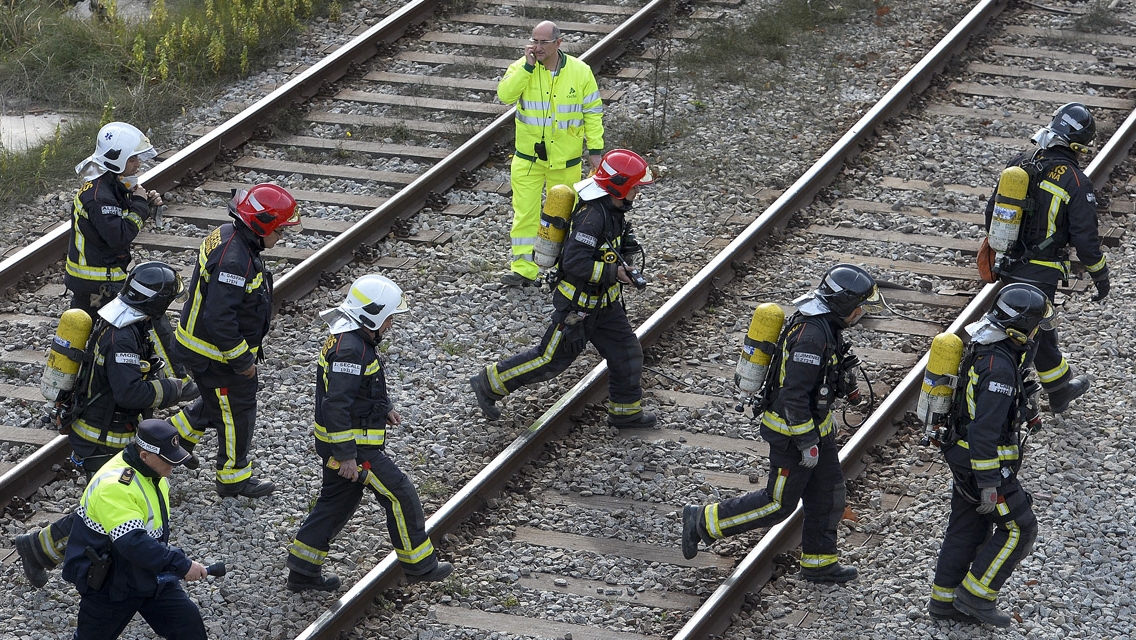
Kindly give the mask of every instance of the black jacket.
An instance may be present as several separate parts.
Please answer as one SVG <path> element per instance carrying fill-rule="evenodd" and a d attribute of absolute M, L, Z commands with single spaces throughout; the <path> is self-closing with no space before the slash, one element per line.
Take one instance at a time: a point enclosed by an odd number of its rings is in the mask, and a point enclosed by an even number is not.
<path fill-rule="evenodd" d="M 115 173 L 107 172 L 97 178 L 83 184 L 73 201 L 72 223 L 69 239 L 65 278 L 95 281 L 124 280 L 131 259 L 130 247 L 144 223 L 151 215 L 146 198 L 132 194 Z"/>
<path fill-rule="evenodd" d="M 213 230 L 201 244 L 197 263 L 189 287 L 189 297 L 182 310 L 176 333 L 179 360 L 198 372 L 212 364 L 221 365 L 225 371 L 239 372 L 250 368 L 258 357 L 263 338 L 268 333 L 272 314 L 272 278 L 260 256 L 263 246 L 262 240 L 242 224 L 228 223 Z"/>
<path fill-rule="evenodd" d="M 609 196 L 602 196 L 596 199 L 582 202 L 574 213 L 561 255 L 559 268 L 561 280 L 557 288 L 559 295 L 554 296 L 554 304 L 557 309 L 572 307 L 580 309 L 593 309 L 614 303 L 620 297 L 621 287 L 617 274 L 619 263 L 614 253 L 622 250 L 624 233 L 630 233 L 630 224 L 625 221 L 625 212 L 615 207 Z"/>
<path fill-rule="evenodd" d="M 388 414 L 393 406 L 388 394 L 383 364 L 377 353 L 375 341 L 361 329 L 330 335 L 321 350 L 317 368 L 315 422 L 315 436 L 331 446 L 332 456 L 338 460 L 356 459 L 356 447 L 382 447 L 385 442 L 385 432 Z"/>
<path fill-rule="evenodd" d="M 987 345 L 975 345 L 972 363 L 963 374 L 958 402 L 960 408 L 956 435 L 958 441 L 946 450 L 946 457 L 956 475 L 962 477 L 973 476 L 977 487 L 996 487 L 1020 466 L 1019 420 L 1022 378 L 1019 369 L 1023 352 L 1011 347 L 1007 340 Z"/>
<path fill-rule="evenodd" d="M 845 352 L 841 325 L 831 312 L 813 316 L 795 315 L 789 319 L 779 345 L 780 363 L 778 370 L 766 373 L 777 377 L 770 396 L 768 408 L 762 419 L 762 436 L 768 440 L 789 437 L 798 450 L 803 450 L 834 434 L 834 422 L 830 408 L 836 396 L 840 366 L 840 355 Z"/>

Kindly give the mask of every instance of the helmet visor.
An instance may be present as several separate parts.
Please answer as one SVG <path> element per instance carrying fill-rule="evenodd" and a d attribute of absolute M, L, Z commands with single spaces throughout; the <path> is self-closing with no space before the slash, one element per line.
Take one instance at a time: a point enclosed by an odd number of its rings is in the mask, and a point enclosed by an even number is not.
<path fill-rule="evenodd" d="M 1055 330 L 1059 323 L 1056 311 L 1052 304 L 1047 300 L 1045 313 L 1038 325 L 1038 329 L 1045 331 Z"/>
<path fill-rule="evenodd" d="M 178 273 L 175 272 L 175 285 L 178 292 L 173 299 L 171 303 L 184 304 L 188 299 L 188 290 L 185 286 L 182 276 Z"/>
<path fill-rule="evenodd" d="M 860 306 L 866 314 L 875 314 L 882 313 L 886 307 L 882 296 L 879 291 L 877 286 L 873 285 L 869 297 L 862 302 Z"/>

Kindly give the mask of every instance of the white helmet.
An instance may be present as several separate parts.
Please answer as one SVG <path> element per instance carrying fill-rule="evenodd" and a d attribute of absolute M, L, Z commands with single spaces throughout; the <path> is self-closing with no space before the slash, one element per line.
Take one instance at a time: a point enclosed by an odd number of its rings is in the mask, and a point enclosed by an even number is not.
<path fill-rule="evenodd" d="M 126 161 L 136 155 L 143 161 L 156 157 L 157 153 L 147 136 L 134 126 L 123 122 L 112 122 L 103 126 L 98 133 L 95 152 L 76 167 L 76 172 L 86 178 L 93 178 L 107 171 L 120 175 L 126 168 Z M 90 176 L 91 171 L 96 175 Z"/>
<path fill-rule="evenodd" d="M 335 334 L 362 328 L 377 331 L 390 316 L 408 311 L 408 305 L 401 289 L 393 281 L 383 276 L 370 274 L 361 277 L 353 283 L 343 303 L 335 308 L 321 312 L 321 316 L 330 326 L 330 333 Z"/>

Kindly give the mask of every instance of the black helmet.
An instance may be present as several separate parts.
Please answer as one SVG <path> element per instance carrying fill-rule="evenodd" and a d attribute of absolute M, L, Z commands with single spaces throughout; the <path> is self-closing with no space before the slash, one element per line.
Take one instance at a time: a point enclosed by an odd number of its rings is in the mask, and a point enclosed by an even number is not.
<path fill-rule="evenodd" d="M 1014 283 L 1001 288 L 990 311 L 986 317 L 993 324 L 1004 331 L 1011 339 L 1021 345 L 1028 345 L 1039 326 L 1046 329 L 1052 328 L 1052 322 L 1055 316 L 1055 310 L 1043 292 L 1034 285 L 1022 283 Z"/>
<path fill-rule="evenodd" d="M 138 265 L 131 270 L 118 297 L 126 304 L 152 317 L 157 317 L 164 313 L 172 302 L 185 294 L 185 289 L 181 276 L 170 266 L 162 262 L 150 261 Z"/>
<path fill-rule="evenodd" d="M 1054 113 L 1053 118 L 1047 128 L 1054 134 L 1055 138 L 1062 140 L 1071 147 L 1075 144 L 1087 146 L 1094 140 L 1096 132 L 1095 122 L 1091 114 L 1084 104 L 1073 102 L 1059 107 Z"/>
<path fill-rule="evenodd" d="M 884 308 L 874 278 L 861 268 L 848 264 L 839 264 L 830 268 L 825 274 L 815 294 L 832 312 L 842 318 L 848 317 L 859 307 L 863 306 L 865 312 L 879 312 Z"/>

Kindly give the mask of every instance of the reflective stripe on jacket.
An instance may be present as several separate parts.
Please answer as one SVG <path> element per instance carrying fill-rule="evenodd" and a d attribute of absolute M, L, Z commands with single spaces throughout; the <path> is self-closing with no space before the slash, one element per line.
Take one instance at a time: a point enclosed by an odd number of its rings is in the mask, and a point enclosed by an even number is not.
<path fill-rule="evenodd" d="M 340 461 L 356 459 L 356 447 L 380 447 L 384 446 L 387 417 L 393 406 L 387 391 L 384 368 L 376 350 L 376 343 L 361 329 L 328 336 L 321 350 L 317 367 L 315 425 L 315 438 L 331 445 L 332 457 Z"/>
<path fill-rule="evenodd" d="M 176 337 L 187 365 L 196 369 L 210 361 L 227 364 L 235 371 L 244 371 L 254 364 L 263 338 L 268 333 L 272 312 L 272 280 L 260 256 L 262 241 L 244 226 L 228 223 L 213 230 L 201 244 L 197 263 L 189 287 L 190 295 L 183 308 L 176 331 Z"/>
<path fill-rule="evenodd" d="M 543 140 L 546 146 L 549 168 L 560 169 L 580 162 L 586 137 L 589 155 L 601 155 L 604 146 L 603 107 L 596 81 L 590 67 L 576 58 L 560 52 L 561 64 L 555 75 L 540 63 L 534 67 L 527 65 L 523 57 L 509 66 L 497 88 L 498 97 L 505 104 L 516 105 L 516 151 L 519 156 L 531 160 L 535 158 L 535 145 Z"/>
<path fill-rule="evenodd" d="M 106 172 L 94 180 L 84 183 L 73 200 L 72 221 L 65 270 L 68 275 L 82 280 L 103 281 L 124 281 L 131 258 L 129 249 L 149 214 L 149 206 L 145 198 L 135 195 L 121 182 L 116 174 Z"/>

